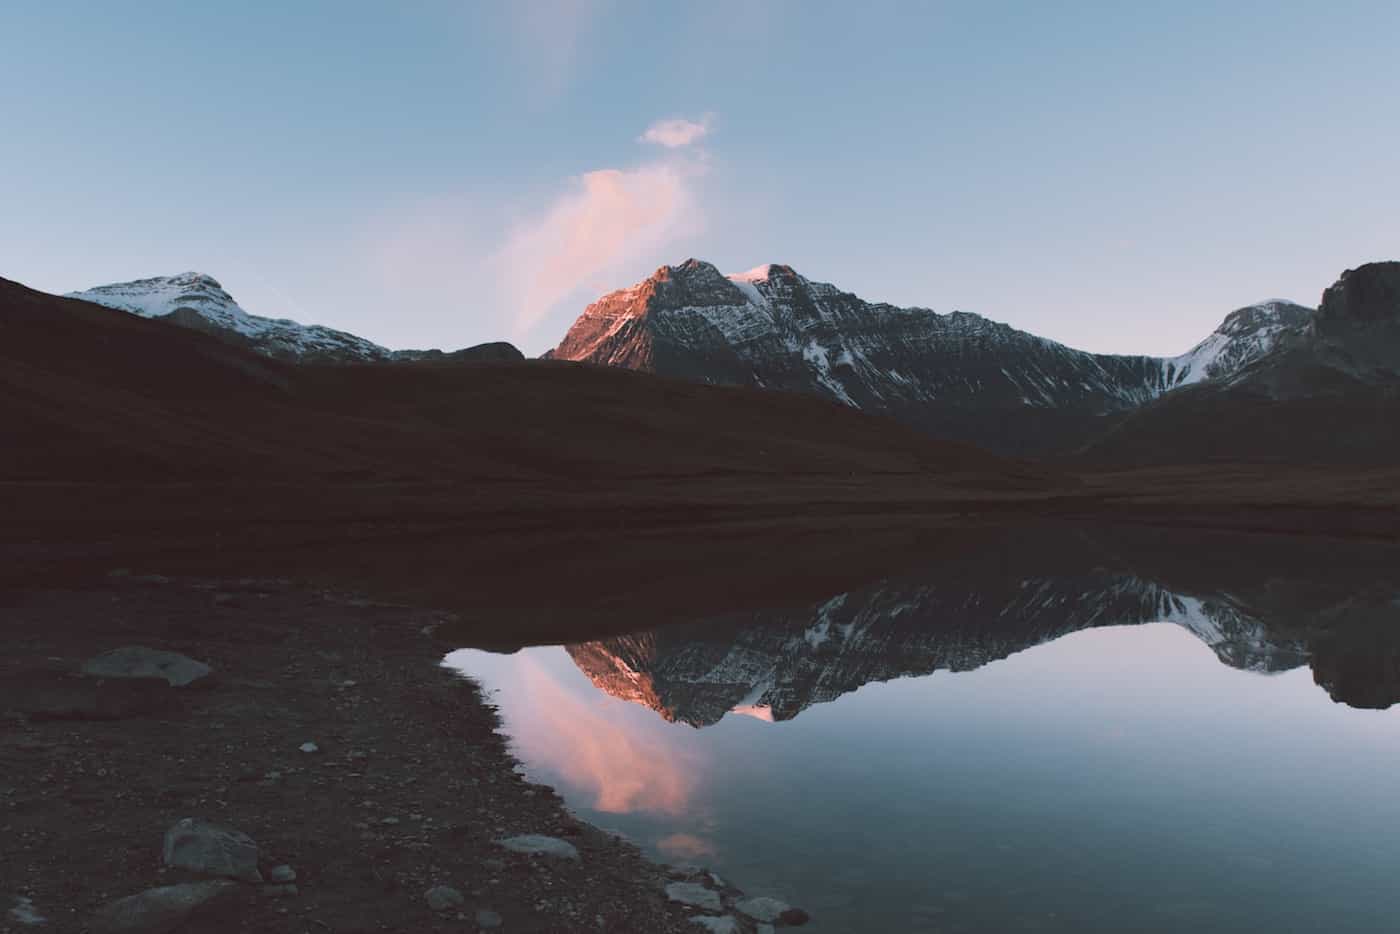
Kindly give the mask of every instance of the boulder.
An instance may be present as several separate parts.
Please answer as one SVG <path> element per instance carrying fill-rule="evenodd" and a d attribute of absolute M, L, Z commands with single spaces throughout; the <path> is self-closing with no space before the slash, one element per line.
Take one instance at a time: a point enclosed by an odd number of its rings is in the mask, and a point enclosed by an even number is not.
<path fill-rule="evenodd" d="M 159 887 L 117 900 L 102 908 L 93 918 L 88 929 L 93 934 L 167 934 L 185 925 L 191 918 L 205 910 L 218 898 L 237 888 L 235 883 L 224 880 L 216 880 Z"/>
<path fill-rule="evenodd" d="M 709 911 L 721 911 L 722 905 L 719 893 L 709 889 L 698 883 L 684 882 L 672 882 L 665 886 L 666 895 L 670 900 Z"/>
<path fill-rule="evenodd" d="M 34 926 L 46 924 L 47 920 L 34 906 L 32 899 L 21 896 L 15 896 L 13 905 L 8 912 L 9 919 L 16 923 L 27 926 Z"/>
<path fill-rule="evenodd" d="M 273 867 L 268 874 L 268 881 L 272 883 L 282 884 L 296 882 L 297 876 L 295 871 L 291 866 L 283 864 Z"/>
<path fill-rule="evenodd" d="M 185 818 L 173 825 L 165 834 L 163 852 L 164 865 L 207 875 L 229 878 L 252 883 L 262 883 L 262 877 L 258 869 L 258 845 L 244 833 L 194 818 Z"/>
<path fill-rule="evenodd" d="M 115 679 L 138 678 L 161 678 L 173 687 L 185 687 L 207 678 L 213 671 L 208 665 L 178 653 L 152 649 L 140 646 L 124 646 L 95 657 L 84 664 L 83 673 L 95 677 Z"/>
<path fill-rule="evenodd" d="M 743 914 L 759 922 L 771 923 L 775 922 L 786 925 L 804 925 L 811 917 L 801 908 L 795 908 L 778 899 L 769 897 L 754 897 L 742 899 L 736 902 L 734 907 Z"/>
<path fill-rule="evenodd" d="M 510 851 L 532 855 L 542 855 L 561 859 L 580 860 L 579 852 L 573 845 L 559 838 L 537 834 L 528 834 L 507 838 L 497 841 L 499 845 Z"/>

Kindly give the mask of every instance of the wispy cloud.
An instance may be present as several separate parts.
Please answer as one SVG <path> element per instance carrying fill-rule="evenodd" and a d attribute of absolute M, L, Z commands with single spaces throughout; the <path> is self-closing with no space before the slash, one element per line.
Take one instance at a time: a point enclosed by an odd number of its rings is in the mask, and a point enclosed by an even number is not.
<path fill-rule="evenodd" d="M 490 261 L 513 310 L 516 334 L 530 330 L 551 308 L 574 292 L 668 244 L 683 235 L 697 231 L 702 224 L 694 185 L 703 170 L 703 162 L 674 160 L 650 163 L 627 169 L 602 169 L 582 174 L 540 214 L 516 226 Z"/>
<path fill-rule="evenodd" d="M 713 114 L 705 114 L 698 122 L 680 118 L 658 120 L 651 124 L 639 137 L 638 141 L 659 145 L 669 148 L 685 147 L 697 142 L 709 134 L 713 121 Z"/>
<path fill-rule="evenodd" d="M 592 794 L 594 809 L 609 813 L 642 812 L 680 814 L 688 811 L 699 774 L 699 764 L 687 751 L 667 741 L 667 731 L 655 727 L 630 731 L 602 714 L 596 705 L 565 688 L 543 665 L 522 657 L 519 668 L 520 679 L 530 699 L 529 715 L 512 722 L 515 741 L 529 759 L 556 771 L 567 781 Z"/>

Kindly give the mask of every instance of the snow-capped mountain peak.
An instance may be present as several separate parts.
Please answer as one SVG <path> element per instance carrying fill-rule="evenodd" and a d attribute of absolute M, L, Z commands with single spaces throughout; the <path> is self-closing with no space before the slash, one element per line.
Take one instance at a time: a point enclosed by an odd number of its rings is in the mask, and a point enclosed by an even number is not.
<path fill-rule="evenodd" d="M 1304 327 L 1313 317 L 1313 310 L 1283 299 L 1272 299 L 1239 309 L 1229 314 L 1219 328 L 1185 354 L 1164 361 L 1170 387 L 1176 388 L 1220 377 L 1228 377 L 1268 354 L 1276 347 L 1281 336 Z"/>
<path fill-rule="evenodd" d="M 1279 335 L 1312 312 L 1288 302 L 1267 303 L 1234 312 L 1216 333 L 1184 355 L 1171 358 L 1086 353 L 968 312 L 937 313 L 929 309 L 872 302 L 773 262 L 725 277 L 714 265 L 693 258 L 675 266 L 663 266 L 641 283 L 609 293 L 587 307 L 549 357 L 646 370 L 695 380 L 811 393 L 871 412 L 892 415 L 946 437 L 962 438 L 1015 454 L 1072 449 L 1102 427 L 1098 417 L 1135 408 L 1175 388 L 1232 373 L 1270 351 Z"/>
<path fill-rule="evenodd" d="M 272 319 L 250 314 L 211 276 L 197 271 L 101 286 L 84 291 L 69 293 L 67 297 L 85 300 L 148 318 L 166 319 L 175 324 L 211 333 L 225 340 L 245 346 L 270 357 L 299 361 L 373 361 L 391 359 L 391 351 L 363 338 L 320 325 L 306 325 L 286 319 Z"/>
<path fill-rule="evenodd" d="M 731 274 L 726 277 L 733 281 L 741 281 L 745 282 L 766 281 L 770 276 L 774 264 L 765 264 L 741 273 Z"/>
<path fill-rule="evenodd" d="M 211 275 L 191 271 L 172 276 L 143 279 L 101 286 L 86 291 L 69 293 L 67 297 L 80 298 L 149 318 L 165 317 L 181 308 L 191 308 L 203 314 L 230 319 L 240 319 L 250 317 Z"/>

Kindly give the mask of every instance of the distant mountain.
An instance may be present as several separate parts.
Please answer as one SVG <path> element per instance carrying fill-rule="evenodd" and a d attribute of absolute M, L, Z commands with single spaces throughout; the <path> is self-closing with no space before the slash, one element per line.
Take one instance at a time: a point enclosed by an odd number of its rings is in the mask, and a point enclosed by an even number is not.
<path fill-rule="evenodd" d="M 1393 463 L 1400 454 L 1400 262 L 1371 263 L 1346 272 L 1324 292 L 1319 310 L 1302 326 L 1282 331 L 1273 350 L 1219 379 L 1168 396 L 1132 414 L 1090 446 L 1084 456 L 1101 461 L 1131 464 L 1220 460 L 1310 463 Z"/>
<path fill-rule="evenodd" d="M 1309 321 L 1311 310 L 1289 302 L 1273 301 L 1235 311 L 1215 333 L 1186 353 L 1172 358 L 1089 354 L 966 312 L 943 313 L 869 302 L 829 284 L 812 281 L 781 264 L 725 277 L 712 264 L 693 259 L 676 266 L 663 266 L 642 283 L 608 294 L 587 308 L 548 357 L 632 368 L 701 381 L 810 393 L 873 413 L 887 414 L 940 435 L 976 442 L 1002 452 L 1029 454 L 1074 448 L 1104 429 L 1103 416 L 1129 411 L 1174 389 L 1230 376 L 1271 352 L 1280 338 Z"/>
<path fill-rule="evenodd" d="M 296 362 L 325 363 L 418 361 L 449 362 L 504 361 L 524 359 L 518 350 L 506 343 L 486 344 L 453 352 L 408 350 L 393 351 L 353 334 L 318 325 L 307 325 L 285 319 L 272 319 L 250 314 L 213 278 L 195 271 L 173 276 L 152 278 L 95 287 L 66 296 L 201 331 L 271 358 Z"/>

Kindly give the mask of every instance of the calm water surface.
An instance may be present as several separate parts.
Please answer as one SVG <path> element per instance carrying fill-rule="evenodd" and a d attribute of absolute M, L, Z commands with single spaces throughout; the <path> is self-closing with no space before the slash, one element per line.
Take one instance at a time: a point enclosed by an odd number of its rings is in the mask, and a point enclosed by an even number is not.
<path fill-rule="evenodd" d="M 554 785 L 582 818 L 630 837 L 660 860 L 705 864 L 753 894 L 773 894 L 809 910 L 818 931 L 1400 931 L 1400 709 L 1359 709 L 1333 700 L 1308 666 L 1316 651 L 1305 628 L 1276 626 L 1222 597 L 1182 595 L 1134 579 L 1086 589 L 1080 580 L 1057 598 L 1044 581 L 1024 580 L 985 602 L 941 586 L 843 595 L 787 614 L 758 614 L 575 645 L 531 648 L 511 654 L 458 650 L 446 662 L 483 683 L 500 707 L 507 730 L 532 779 Z M 1387 595 L 1370 599 L 1369 623 L 1396 605 Z"/>

